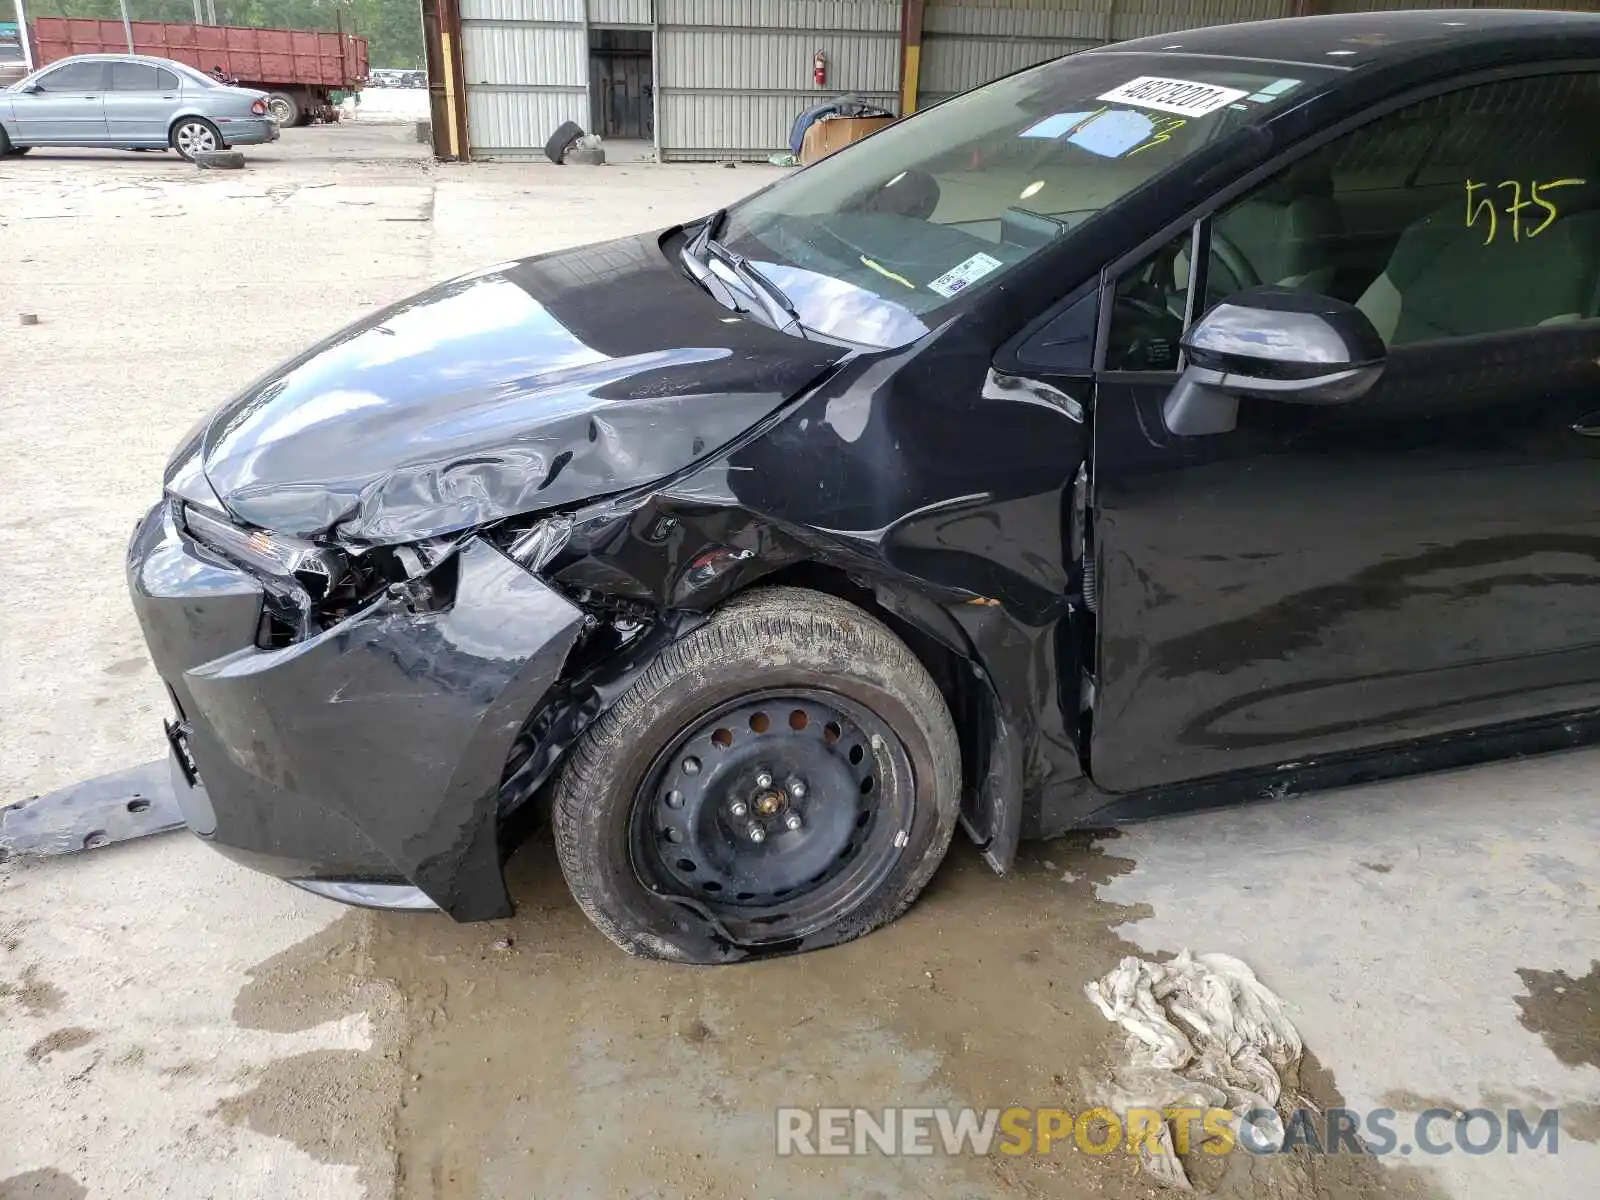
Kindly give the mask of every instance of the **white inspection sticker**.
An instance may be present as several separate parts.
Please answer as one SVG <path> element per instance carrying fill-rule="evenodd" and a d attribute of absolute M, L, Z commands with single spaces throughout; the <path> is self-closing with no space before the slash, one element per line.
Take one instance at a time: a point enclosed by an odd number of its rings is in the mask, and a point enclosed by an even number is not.
<path fill-rule="evenodd" d="M 1124 103 L 1188 117 L 1199 117 L 1220 109 L 1249 95 L 1248 91 L 1179 79 L 1146 76 L 1133 79 L 1096 98 L 1100 100 Z"/>
<path fill-rule="evenodd" d="M 975 254 L 946 273 L 927 284 L 928 289 L 947 298 L 952 297 L 1003 265 L 1001 261 L 982 252 Z"/>

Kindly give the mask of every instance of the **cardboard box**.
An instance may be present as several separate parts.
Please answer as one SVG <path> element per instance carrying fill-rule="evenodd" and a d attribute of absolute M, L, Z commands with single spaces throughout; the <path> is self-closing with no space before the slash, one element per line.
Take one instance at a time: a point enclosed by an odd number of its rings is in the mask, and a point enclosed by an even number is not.
<path fill-rule="evenodd" d="M 863 138 L 893 122 L 893 117 L 833 117 L 812 123 L 804 137 L 800 159 L 801 165 L 809 165 Z"/>

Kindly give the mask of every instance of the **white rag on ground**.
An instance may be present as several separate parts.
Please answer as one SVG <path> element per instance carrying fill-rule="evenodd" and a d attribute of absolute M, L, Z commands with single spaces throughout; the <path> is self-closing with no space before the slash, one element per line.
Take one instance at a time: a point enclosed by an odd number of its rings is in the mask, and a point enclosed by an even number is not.
<path fill-rule="evenodd" d="M 1278 1147 L 1285 1133 L 1276 1111 L 1269 1119 L 1260 1112 L 1275 1110 L 1281 1092 L 1280 1071 L 1299 1061 L 1303 1047 L 1298 1031 L 1283 1013 L 1281 1002 L 1242 961 L 1225 954 L 1192 955 L 1187 949 L 1165 964 L 1127 956 L 1106 977 L 1085 985 L 1086 994 L 1107 1018 L 1128 1031 L 1124 1061 L 1114 1069 L 1112 1082 L 1096 1086 L 1098 1101 L 1122 1117 L 1132 1108 L 1224 1108 L 1234 1112 L 1236 1124 L 1256 1109 L 1250 1136 L 1254 1145 Z M 1158 1155 L 1141 1146 L 1144 1171 L 1168 1186 L 1189 1190 L 1189 1180 L 1172 1146 L 1170 1122 L 1162 1122 L 1161 1139 L 1164 1153 Z"/>

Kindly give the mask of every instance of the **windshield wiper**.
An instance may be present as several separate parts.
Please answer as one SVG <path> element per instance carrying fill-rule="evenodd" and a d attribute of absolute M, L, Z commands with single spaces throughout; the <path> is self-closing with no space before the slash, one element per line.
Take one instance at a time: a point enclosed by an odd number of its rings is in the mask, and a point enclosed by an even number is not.
<path fill-rule="evenodd" d="M 717 241 L 715 236 L 725 220 L 728 210 L 723 209 L 709 217 L 686 249 L 687 253 L 698 261 L 714 257 L 730 269 L 743 285 L 743 290 L 763 309 L 768 320 L 778 330 L 806 340 L 806 335 L 798 311 L 787 294 L 746 257 Z"/>

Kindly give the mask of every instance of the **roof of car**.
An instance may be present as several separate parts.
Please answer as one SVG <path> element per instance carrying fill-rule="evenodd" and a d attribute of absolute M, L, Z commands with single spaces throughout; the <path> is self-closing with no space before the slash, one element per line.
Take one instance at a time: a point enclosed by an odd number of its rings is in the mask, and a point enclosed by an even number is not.
<path fill-rule="evenodd" d="M 1600 14 L 1554 11 L 1470 9 L 1431 9 L 1302 17 L 1206 27 L 1148 37 L 1104 47 L 1089 53 L 1178 51 L 1186 53 L 1287 62 L 1347 69 L 1425 53 L 1446 53 L 1465 44 L 1503 42 L 1508 39 L 1586 36 L 1600 47 Z"/>
<path fill-rule="evenodd" d="M 98 53 L 75 55 L 45 65 L 55 66 L 65 62 L 88 61 L 140 61 L 165 64 L 175 61 L 170 59 L 146 54 L 132 53 Z"/>

